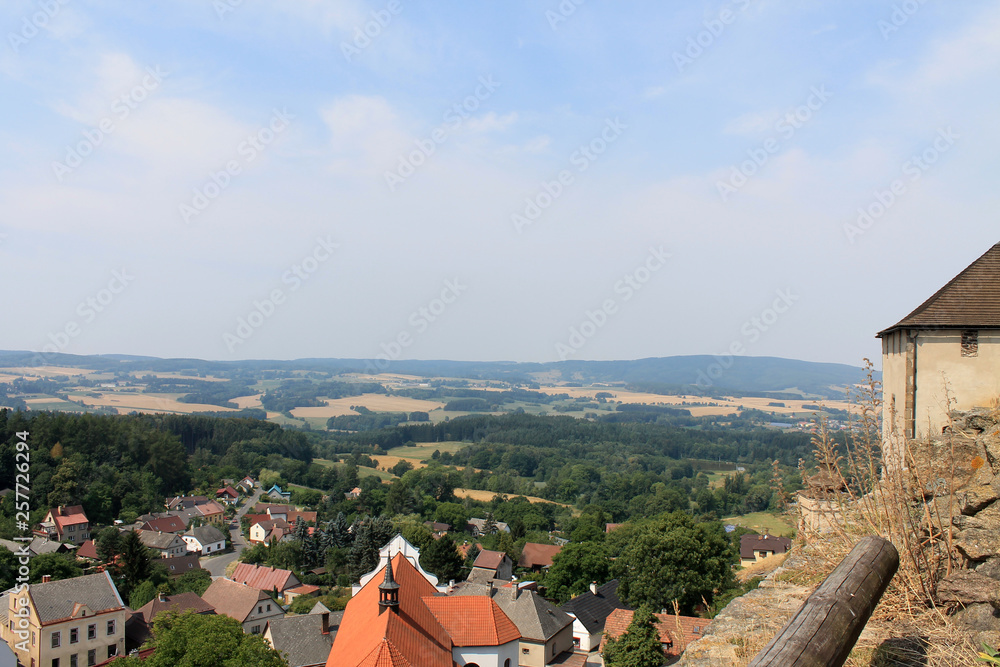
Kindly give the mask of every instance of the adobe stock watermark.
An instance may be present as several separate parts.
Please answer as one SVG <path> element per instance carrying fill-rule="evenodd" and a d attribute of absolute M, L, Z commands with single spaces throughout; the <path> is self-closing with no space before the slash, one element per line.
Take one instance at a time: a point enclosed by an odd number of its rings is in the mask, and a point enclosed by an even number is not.
<path fill-rule="evenodd" d="M 315 244 L 309 253 L 282 273 L 280 281 L 288 289 L 278 287 L 272 290 L 262 299 L 253 300 L 251 309 L 246 316 L 238 317 L 233 332 L 224 332 L 222 338 L 230 353 L 234 353 L 237 347 L 249 340 L 277 311 L 280 306 L 286 303 L 289 295 L 299 290 L 333 255 L 340 245 L 332 241 L 330 235 L 324 237 L 317 237 Z"/>
<path fill-rule="evenodd" d="M 8 32 L 8 42 L 15 54 L 19 53 L 21 48 L 37 36 L 63 8 L 70 0 L 39 0 L 38 5 L 40 10 L 22 17 L 19 32 Z"/>
<path fill-rule="evenodd" d="M 730 344 L 727 355 L 714 355 L 717 361 L 711 364 L 704 370 L 700 370 L 694 384 L 703 387 L 711 387 L 734 363 L 734 357 L 745 354 L 747 350 L 747 346 L 755 343 L 761 338 L 762 334 L 768 331 L 776 324 L 783 314 L 787 313 L 800 297 L 792 293 L 790 287 L 783 290 L 777 290 L 775 298 L 770 306 L 762 310 L 760 314 L 749 319 L 740 328 L 741 338 L 735 340 Z"/>
<path fill-rule="evenodd" d="M 717 181 L 716 188 L 723 202 L 727 202 L 730 197 L 735 194 L 756 174 L 782 149 L 783 142 L 789 141 L 824 105 L 834 95 L 823 85 L 810 87 L 810 94 L 804 103 L 786 112 L 782 118 L 775 124 L 774 129 L 777 135 L 768 138 L 757 147 L 746 150 L 748 158 L 739 164 L 731 166 L 729 178 L 725 181 Z"/>
<path fill-rule="evenodd" d="M 661 270 L 672 256 L 660 247 L 649 247 L 649 252 L 644 262 L 613 284 L 613 293 L 618 296 L 605 299 L 596 310 L 586 310 L 580 323 L 569 328 L 569 336 L 565 342 L 560 341 L 555 344 L 555 351 L 561 361 L 565 361 L 572 355 L 578 352 L 607 324 L 611 317 L 618 313 L 620 306 L 630 301 L 652 278 L 654 274 Z"/>
<path fill-rule="evenodd" d="M 408 348 L 414 343 L 416 335 L 422 334 L 447 311 L 450 305 L 456 302 L 463 292 L 467 290 L 468 286 L 461 283 L 459 277 L 451 280 L 446 280 L 438 296 L 411 313 L 407 319 L 408 327 L 403 329 L 394 337 L 388 341 L 380 344 L 382 351 L 372 359 L 366 361 L 365 371 L 370 374 L 375 375 L 387 370 L 392 362 L 400 358 L 404 350 Z"/>
<path fill-rule="evenodd" d="M 191 220 L 205 211 L 232 183 L 234 178 L 242 173 L 244 167 L 249 165 L 282 133 L 286 130 L 295 116 L 284 109 L 274 109 L 269 122 L 250 135 L 237 146 L 236 152 L 238 157 L 227 161 L 221 169 L 210 173 L 209 179 L 200 187 L 195 187 L 190 202 L 179 204 L 179 214 L 185 223 L 190 224 Z"/>
<path fill-rule="evenodd" d="M 888 41 L 894 33 L 899 31 L 917 13 L 928 0 L 906 0 L 897 4 L 893 4 L 891 13 L 888 20 L 880 19 L 877 24 L 884 41 Z"/>
<path fill-rule="evenodd" d="M 61 184 L 65 177 L 81 166 L 86 158 L 102 145 L 106 137 L 112 134 L 121 122 L 125 121 L 151 93 L 157 89 L 169 72 L 163 72 L 158 64 L 155 68 L 147 67 L 143 79 L 127 93 L 113 100 L 110 106 L 111 115 L 102 118 L 94 128 L 82 130 L 83 139 L 73 145 L 66 145 L 64 162 L 55 161 L 52 163 L 53 173 Z"/>
<path fill-rule="evenodd" d="M 710 19 L 703 22 L 704 29 L 700 31 L 695 35 L 687 37 L 687 44 L 683 52 L 674 51 L 672 56 L 679 73 L 683 74 L 685 68 L 690 66 L 705 53 L 707 49 L 713 46 L 730 25 L 736 22 L 740 12 L 744 12 L 751 4 L 753 0 L 735 0 L 728 6 L 724 7 L 714 19 Z"/>
<path fill-rule="evenodd" d="M 31 453 L 28 441 L 30 435 L 28 431 L 15 432 L 17 440 L 15 445 L 14 466 L 16 473 L 14 494 L 15 524 L 17 532 L 22 534 L 14 536 L 13 540 L 21 543 L 14 553 L 18 566 L 11 574 L 16 574 L 12 591 L 15 596 L 19 596 L 22 592 L 27 593 L 29 588 L 32 553 L 29 546 L 33 539 L 30 530 L 31 495 L 30 478 Z M 31 608 L 27 594 L 20 597 L 14 597 L 14 610 L 9 623 L 9 630 L 21 640 L 14 643 L 14 649 L 21 651 L 28 651 L 28 641 L 31 634 Z"/>
<path fill-rule="evenodd" d="M 576 178 L 572 169 L 563 169 L 551 180 L 544 180 L 535 194 L 525 199 L 525 206 L 520 212 L 511 214 L 512 223 L 518 234 L 523 233 L 523 229 L 539 220 L 544 212 L 551 207 L 567 188 L 575 183 Z M 579 173 L 583 173 L 607 151 L 609 147 L 617 141 L 628 127 L 617 116 L 614 120 L 606 119 L 604 127 L 599 135 L 573 152 L 569 159 L 570 165 Z"/>
<path fill-rule="evenodd" d="M 459 128 L 484 102 L 488 100 L 501 85 L 493 79 L 492 74 L 479 77 L 478 84 L 473 93 L 453 105 L 444 113 L 441 124 L 434 129 L 427 138 L 414 140 L 416 148 L 406 155 L 399 155 L 396 170 L 384 172 L 384 178 L 389 189 L 392 193 L 411 176 L 435 154 L 439 146 L 447 140 L 450 134 Z"/>
<path fill-rule="evenodd" d="M 355 26 L 351 41 L 341 41 L 341 51 L 347 61 L 351 62 L 373 43 L 403 10 L 401 0 L 389 0 L 385 8 L 371 11 L 371 18 L 361 26 Z"/>
<path fill-rule="evenodd" d="M 902 178 L 894 179 L 886 189 L 876 189 L 873 194 L 874 199 L 866 206 L 858 208 L 858 215 L 854 223 L 845 223 L 843 228 L 846 238 L 853 245 L 858 237 L 864 234 L 893 207 L 908 190 L 908 185 L 919 181 L 928 170 L 946 153 L 951 149 L 960 137 L 949 125 L 945 128 L 939 128 L 936 136 L 929 146 L 919 153 L 913 155 L 901 165 Z"/>
<path fill-rule="evenodd" d="M 43 365 L 54 355 L 63 352 L 69 345 L 71 340 L 79 336 L 83 330 L 82 325 L 92 324 L 100 314 L 106 311 L 134 280 L 134 276 L 129 274 L 128 270 L 124 269 L 112 271 L 111 278 L 105 286 L 94 294 L 84 299 L 76 306 L 75 313 L 80 319 L 70 319 L 58 330 L 47 335 L 48 341 L 32 359 L 32 365 L 38 366 Z"/>
<path fill-rule="evenodd" d="M 575 14 L 579 6 L 585 4 L 586 0 L 561 0 L 556 9 L 557 10 L 546 10 L 545 16 L 552 30 L 556 31 L 559 25 L 568 21 L 571 16 Z"/>

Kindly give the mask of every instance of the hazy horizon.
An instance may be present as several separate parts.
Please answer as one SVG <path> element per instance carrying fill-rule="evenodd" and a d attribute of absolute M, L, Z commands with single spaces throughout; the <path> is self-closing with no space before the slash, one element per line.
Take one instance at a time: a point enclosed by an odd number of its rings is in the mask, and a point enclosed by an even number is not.
<path fill-rule="evenodd" d="M 547 362 L 728 354 L 859 365 L 865 356 L 880 364 L 876 333 L 900 320 L 996 243 L 997 99 L 1000 95 L 1000 8 L 993 3 L 852 2 L 791 8 L 769 0 L 734 0 L 677 7 L 646 1 L 618 5 L 570 0 L 414 5 L 404 0 L 294 0 L 274 5 L 253 0 L 159 0 L 136 6 L 84 0 L 12 0 L 1 7 L 0 89 L 7 104 L 0 136 L 0 275 L 8 290 L 2 349 L 229 360 L 329 358 Z"/>

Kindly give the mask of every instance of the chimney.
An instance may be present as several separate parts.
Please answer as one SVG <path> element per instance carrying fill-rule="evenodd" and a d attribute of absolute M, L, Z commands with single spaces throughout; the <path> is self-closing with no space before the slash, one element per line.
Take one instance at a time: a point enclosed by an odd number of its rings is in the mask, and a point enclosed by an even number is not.
<path fill-rule="evenodd" d="M 596 582 L 591 582 L 590 586 L 589 587 L 590 591 L 593 595 L 597 595 L 597 586 Z"/>
<path fill-rule="evenodd" d="M 322 635 L 328 635 L 330 630 L 329 625 L 329 612 L 325 612 L 321 614 L 322 622 Z"/>
<path fill-rule="evenodd" d="M 494 588 L 494 583 L 492 579 L 491 578 L 488 582 L 488 584 L 489 594 L 491 598 L 493 596 Z"/>
<path fill-rule="evenodd" d="M 517 600 L 519 596 L 519 590 L 520 592 L 519 586 L 517 582 L 512 582 L 510 585 L 511 588 L 510 599 L 512 602 Z"/>
<path fill-rule="evenodd" d="M 46 574 L 42 576 L 42 583 L 49 583 L 51 580 L 51 576 Z"/>

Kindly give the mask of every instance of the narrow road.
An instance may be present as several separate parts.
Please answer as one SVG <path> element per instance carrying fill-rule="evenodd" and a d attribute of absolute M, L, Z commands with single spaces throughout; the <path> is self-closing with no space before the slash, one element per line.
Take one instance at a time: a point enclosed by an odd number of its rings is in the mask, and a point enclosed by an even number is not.
<path fill-rule="evenodd" d="M 233 552 L 218 556 L 209 556 L 200 558 L 201 567 L 209 571 L 213 578 L 225 576 L 225 571 L 229 564 L 238 559 L 240 554 L 248 545 L 240 530 L 239 524 L 240 520 L 259 500 L 264 491 L 258 487 L 253 495 L 237 512 L 234 518 L 236 528 L 229 528 L 233 547 Z"/>

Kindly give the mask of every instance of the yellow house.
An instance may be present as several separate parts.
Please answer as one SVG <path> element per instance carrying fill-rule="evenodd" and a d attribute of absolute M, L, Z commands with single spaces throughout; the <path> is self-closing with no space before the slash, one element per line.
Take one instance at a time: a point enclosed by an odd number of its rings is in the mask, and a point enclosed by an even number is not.
<path fill-rule="evenodd" d="M 128 613 L 110 576 L 105 572 L 70 579 L 33 584 L 5 597 L 7 604 L 0 612 L 0 635 L 14 651 L 21 665 L 28 667 L 90 667 L 115 656 L 124 654 L 124 631 Z"/>
<path fill-rule="evenodd" d="M 883 423 L 887 441 L 892 432 L 906 438 L 921 438 L 940 434 L 949 423 L 949 411 L 990 406 L 1000 395 L 1000 244 L 997 244 L 901 321 L 877 334 L 882 342 L 884 410 Z"/>

